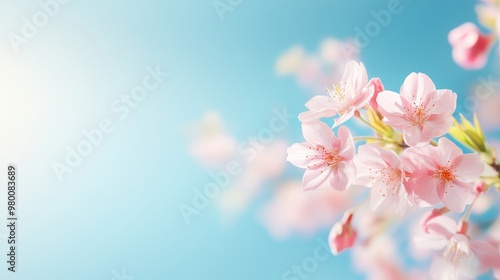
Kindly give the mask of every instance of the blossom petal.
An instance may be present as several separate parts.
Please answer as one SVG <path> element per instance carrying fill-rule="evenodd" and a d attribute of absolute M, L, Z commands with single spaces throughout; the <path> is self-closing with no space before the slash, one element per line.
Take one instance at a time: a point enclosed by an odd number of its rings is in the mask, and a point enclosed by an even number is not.
<path fill-rule="evenodd" d="M 430 141 L 430 137 L 426 137 L 423 133 L 422 129 L 418 126 L 414 125 L 406 127 L 403 131 L 403 137 L 406 144 L 410 146 L 416 146 L 420 144 L 427 143 Z"/>
<path fill-rule="evenodd" d="M 477 155 L 473 154 L 464 154 L 466 155 L 461 155 L 457 157 L 453 163 L 453 166 L 456 171 L 454 175 L 458 175 L 461 181 L 468 183 L 473 181 L 477 179 L 484 172 L 485 168 L 484 164 Z"/>
<path fill-rule="evenodd" d="M 471 188 L 470 190 L 457 186 L 452 183 L 446 183 L 437 189 L 439 198 L 440 198 L 444 205 L 452 211 L 459 213 L 463 212 L 467 204 L 470 204 L 473 200 L 475 196 Z"/>
<path fill-rule="evenodd" d="M 353 181 L 356 176 L 356 170 L 353 162 L 341 162 L 338 167 L 333 169 L 333 175 L 330 179 L 330 186 L 334 189 L 338 191 L 344 191 L 352 185 Z"/>
<path fill-rule="evenodd" d="M 432 115 L 425 121 L 425 125 L 423 127 L 423 134 L 426 138 L 430 139 L 432 138 L 439 137 L 447 133 L 453 124 L 453 119 L 451 115 L 447 116 L 437 115 Z"/>
<path fill-rule="evenodd" d="M 378 108 L 384 117 L 384 121 L 388 124 L 395 127 L 397 129 L 403 129 L 410 124 L 406 118 L 405 119 L 401 98 L 397 93 L 390 91 L 386 91 L 379 92 L 377 99 Z"/>
<path fill-rule="evenodd" d="M 368 79 L 366 68 L 362 62 L 358 63 L 354 61 L 349 61 L 345 67 L 344 73 L 341 80 L 341 83 L 349 83 L 353 90 L 358 91 L 367 85 Z"/>
<path fill-rule="evenodd" d="M 500 255 L 498 249 L 491 244 L 485 241 L 481 240 L 476 240 L 471 242 L 471 248 L 474 253 L 479 260 L 481 264 L 484 268 L 499 267 L 500 265 Z"/>
<path fill-rule="evenodd" d="M 457 94 L 452 91 L 447 89 L 441 90 L 436 90 L 435 93 L 426 100 L 427 104 L 424 106 L 431 111 L 428 112 L 431 114 L 445 114 L 451 116 L 454 112 L 456 108 L 457 98 Z"/>
<path fill-rule="evenodd" d="M 445 166 L 450 166 L 453 162 L 458 156 L 462 155 L 462 150 L 450 140 L 444 137 L 443 137 L 438 140 L 439 157 L 439 161 L 440 165 Z"/>
<path fill-rule="evenodd" d="M 312 122 L 306 122 L 302 124 L 303 135 L 306 141 L 316 146 L 332 147 L 334 139 L 334 134 L 330 127 L 324 123 L 319 121 Z"/>
<path fill-rule="evenodd" d="M 426 74 L 422 73 L 412 73 L 407 76 L 400 90 L 401 96 L 406 98 L 407 100 L 419 103 L 424 99 L 426 95 L 436 90 L 436 88 L 432 80 Z"/>
<path fill-rule="evenodd" d="M 287 160 L 296 166 L 302 168 L 306 168 L 314 157 L 309 155 L 311 155 L 312 146 L 308 143 L 304 142 L 302 143 L 298 143 L 294 144 L 287 149 L 288 157 L 287 155 Z"/>
<path fill-rule="evenodd" d="M 353 158 L 355 154 L 355 148 L 354 141 L 350 132 L 348 128 L 344 126 L 341 126 L 338 131 L 338 139 L 340 147 L 339 154 L 341 156 L 345 159 L 349 159 L 349 160 L 353 159 Z"/>
<path fill-rule="evenodd" d="M 328 167 L 327 168 L 323 168 L 309 169 L 306 170 L 303 177 L 303 190 L 306 191 L 326 188 L 330 186 L 330 182 L 329 177 L 332 176 L 332 169 Z"/>
<path fill-rule="evenodd" d="M 410 180 L 415 181 L 411 184 L 411 188 L 414 194 L 420 199 L 432 205 L 436 204 L 440 202 L 436 187 L 439 183 L 439 179 L 428 175 L 423 172 L 415 172 Z"/>

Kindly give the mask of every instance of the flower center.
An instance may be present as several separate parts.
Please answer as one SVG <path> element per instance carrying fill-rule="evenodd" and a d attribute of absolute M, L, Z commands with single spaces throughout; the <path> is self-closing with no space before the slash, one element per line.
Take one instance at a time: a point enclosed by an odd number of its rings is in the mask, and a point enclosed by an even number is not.
<path fill-rule="evenodd" d="M 346 83 L 341 83 L 338 85 L 333 85 L 333 89 L 328 89 L 327 87 L 328 93 L 328 94 L 332 97 L 333 101 L 340 105 L 343 108 L 347 108 L 352 105 L 351 104 L 351 99 L 347 88 L 346 87 Z"/>
<path fill-rule="evenodd" d="M 342 161 L 344 159 L 339 155 L 337 150 L 332 150 L 330 151 L 325 151 L 324 155 L 323 156 L 323 161 L 329 166 L 334 167 L 338 165 L 338 163 Z"/>
<path fill-rule="evenodd" d="M 435 176 L 439 178 L 448 182 L 449 182 L 456 178 L 456 177 L 452 171 L 449 167 L 441 167 L 436 171 Z"/>
<path fill-rule="evenodd" d="M 455 266 L 457 266 L 462 260 L 467 258 L 470 257 L 470 252 L 467 247 L 466 249 L 464 244 L 463 242 L 459 242 L 453 237 L 452 237 L 449 244 L 445 250 L 443 254 L 444 259 L 448 262 Z"/>

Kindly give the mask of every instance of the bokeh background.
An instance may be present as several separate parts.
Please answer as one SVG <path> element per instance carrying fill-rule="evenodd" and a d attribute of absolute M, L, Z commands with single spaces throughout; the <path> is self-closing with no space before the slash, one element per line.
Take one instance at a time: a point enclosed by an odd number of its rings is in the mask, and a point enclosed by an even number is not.
<path fill-rule="evenodd" d="M 299 224 L 298 228 L 280 226 L 280 217 L 291 220 L 306 209 L 296 197 L 277 202 L 279 210 L 268 214 L 283 185 L 299 189 L 302 171 L 284 162 L 286 145 L 302 140 L 299 120 L 295 116 L 280 131 L 275 131 L 271 141 L 254 161 L 241 160 L 234 147 L 261 133 L 275 116 L 274 111 L 284 109 L 293 116 L 305 110 L 304 103 L 317 91 L 293 75 L 281 75 L 277 65 L 280 57 L 295 46 L 307 53 L 318 53 L 326 38 L 350 40 L 374 18 L 372 13 L 387 9 L 388 0 L 260 1 L 165 0 L 123 1 L 72 0 L 59 5 L 59 11 L 27 41 L 14 50 L 9 34 L 21 34 L 25 21 L 42 9 L 38 1 L 1 1 L 0 7 L 0 167 L 14 162 L 19 168 L 18 273 L 8 272 L 4 260 L 0 266 L 1 279 L 250 279 L 365 279 L 351 261 L 350 253 L 326 257 L 303 278 L 285 277 L 286 272 L 313 255 L 339 217 L 333 214 L 324 216 L 312 226 Z M 466 21 L 475 21 L 474 1 L 432 0 L 418 1 L 400 0 L 401 13 L 392 15 L 390 21 L 356 54 L 366 65 L 369 75 L 381 77 L 386 87 L 397 91 L 409 72 L 423 72 L 431 76 L 438 88 L 451 88 L 459 95 L 458 109 L 468 117 L 476 107 L 465 102 L 480 78 L 499 80 L 497 50 L 493 51 L 486 67 L 479 71 L 465 71 L 453 62 L 447 36 L 450 30 Z M 213 158 L 220 161 L 237 157 L 243 171 L 206 206 L 186 220 L 182 213 L 183 205 L 192 206 L 196 193 L 213 180 L 210 174 L 224 169 L 209 160 Z M 104 118 L 110 118 L 115 128 L 77 165 L 59 179 L 53 168 L 55 162 L 64 163 L 68 146 L 74 149 L 85 137 L 81 131 L 96 129 Z M 159 68 L 170 75 L 122 120 L 109 107 L 143 81 L 148 67 Z M 0 261 L 6 258 L 6 226 L 0 226 Z M 7 212 L 5 188 L 0 194 L 0 225 L 4 224 Z M 493 125 L 486 132 L 492 141 L 500 135 Z M 215 131 L 220 142 L 202 142 Z M 0 172 L 1 181 L 6 182 L 6 172 Z M 244 191 L 228 194 L 234 187 Z M 301 221 L 315 218 L 307 215 Z"/>

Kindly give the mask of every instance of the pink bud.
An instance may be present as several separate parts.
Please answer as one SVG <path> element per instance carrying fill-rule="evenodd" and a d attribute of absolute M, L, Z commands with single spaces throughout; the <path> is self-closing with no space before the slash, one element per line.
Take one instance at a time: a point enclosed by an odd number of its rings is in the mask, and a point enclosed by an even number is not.
<path fill-rule="evenodd" d="M 344 214 L 344 216 L 341 221 L 335 224 L 332 228 L 329 237 L 329 242 L 330 248 L 333 254 L 336 255 L 345 249 L 352 247 L 356 239 L 357 235 L 356 231 L 352 228 L 351 222 L 353 214 L 349 211 Z"/>
<path fill-rule="evenodd" d="M 373 107 L 377 112 L 378 110 L 378 104 L 376 101 L 377 97 L 380 92 L 384 91 L 384 87 L 380 79 L 378 78 L 372 78 L 368 83 L 367 87 L 373 86 L 374 88 L 374 93 L 370 101 L 369 100 L 369 105 Z"/>
<path fill-rule="evenodd" d="M 478 194 L 480 194 L 486 191 L 487 187 L 487 184 L 486 183 L 482 181 L 479 181 L 475 183 L 474 187 L 474 191 Z"/>
<path fill-rule="evenodd" d="M 466 69 L 481 69 L 486 63 L 491 41 L 490 37 L 481 33 L 477 27 L 477 26 L 469 22 L 461 25 L 449 32 L 448 39 L 453 49 L 452 52 L 452 57 L 457 64 Z"/>

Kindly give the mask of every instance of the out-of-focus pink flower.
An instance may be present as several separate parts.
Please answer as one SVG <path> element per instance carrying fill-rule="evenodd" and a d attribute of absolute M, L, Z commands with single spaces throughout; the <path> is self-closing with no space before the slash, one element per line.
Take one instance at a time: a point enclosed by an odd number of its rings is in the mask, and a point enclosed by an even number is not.
<path fill-rule="evenodd" d="M 452 57 L 457 64 L 466 69 L 480 69 L 486 64 L 490 47 L 491 38 L 488 36 L 481 33 L 475 24 L 467 22 L 450 31 L 448 38 L 449 42 L 453 48 L 452 53 Z"/>
<path fill-rule="evenodd" d="M 357 269 L 365 274 L 368 280 L 399 280 L 403 279 L 412 280 L 425 280 L 426 278 L 421 275 L 416 275 L 413 273 L 407 273 L 401 269 L 400 259 L 396 252 L 396 245 L 393 238 L 389 239 L 387 235 L 378 235 L 371 238 L 369 238 L 367 242 L 358 242 L 358 245 L 354 246 L 353 251 L 352 259 Z M 359 225 L 358 228 L 362 228 Z"/>
<path fill-rule="evenodd" d="M 189 147 L 189 153 L 202 164 L 210 168 L 217 168 L 226 163 L 226 161 L 235 156 L 237 143 L 236 139 L 227 132 L 226 131 L 221 117 L 219 113 L 215 111 L 206 112 L 198 124 L 193 125 L 189 128 L 192 140 Z"/>
<path fill-rule="evenodd" d="M 336 255 L 342 251 L 353 246 L 356 240 L 357 234 L 353 228 L 351 224 L 353 214 L 349 211 L 344 214 L 344 216 L 341 221 L 335 224 L 332 228 L 330 232 L 329 238 L 329 242 L 330 248 L 333 254 Z"/>
<path fill-rule="evenodd" d="M 431 138 L 441 136 L 448 132 L 453 123 L 452 113 L 455 111 L 457 95 L 450 90 L 436 90 L 434 83 L 428 76 L 422 73 L 411 73 L 405 80 L 400 90 L 401 94 L 389 91 L 384 91 L 379 94 L 377 100 L 379 110 L 384 117 L 384 121 L 395 128 L 403 131 L 403 136 L 406 143 L 411 146 L 423 143 L 429 142 Z"/>
<path fill-rule="evenodd" d="M 272 235 L 280 240 L 288 237 L 294 233 L 309 235 L 314 233 L 318 230 L 323 228 L 330 227 L 334 222 L 336 218 L 348 208 L 353 201 L 354 193 L 350 191 L 340 192 L 330 189 L 326 189 L 320 192 L 302 192 L 300 181 L 290 181 L 283 184 L 277 188 L 274 198 L 263 207 L 260 214 L 260 219 Z"/>
<path fill-rule="evenodd" d="M 408 169 L 412 172 L 407 184 L 409 187 L 418 198 L 432 205 L 441 202 L 449 209 L 456 212 L 462 212 L 467 204 L 471 203 L 475 196 L 474 189 L 474 182 L 481 175 L 484 170 L 484 165 L 476 154 L 463 154 L 460 148 L 445 137 L 439 139 L 437 147 L 427 146 L 422 149 L 414 148 L 407 149 L 403 154 L 403 161 Z"/>
<path fill-rule="evenodd" d="M 379 93 L 385 90 L 384 87 L 384 86 L 379 78 L 373 78 L 369 81 L 368 86 L 368 87 L 373 86 L 374 90 L 374 93 L 371 99 L 370 100 L 369 105 L 377 111 L 378 111 L 378 105 L 377 100 L 376 102 Z"/>
<path fill-rule="evenodd" d="M 475 8 L 478 19 L 481 24 L 488 29 L 492 31 L 498 30 L 497 26 L 499 21 L 498 19 L 500 14 L 500 1 L 496 0 L 482 0 Z"/>
<path fill-rule="evenodd" d="M 420 220 L 419 225 L 420 229 L 427 233 L 429 232 L 427 226 L 428 222 L 433 219 L 446 213 L 450 210 L 449 209 L 445 207 L 441 207 L 443 208 L 433 209 L 431 210 L 423 214 L 423 215 Z"/>
<path fill-rule="evenodd" d="M 276 70 L 277 74 L 281 75 L 285 75 L 294 74 L 300 71 L 305 59 L 305 53 L 304 49 L 300 46 L 293 46 L 279 57 L 276 63 Z"/>
<path fill-rule="evenodd" d="M 359 147 L 358 152 L 354 160 L 356 166 L 358 177 L 356 183 L 364 186 L 371 187 L 370 202 L 370 206 L 372 210 L 383 209 L 393 209 L 398 215 L 403 215 L 410 206 L 409 195 L 404 185 L 405 174 L 403 169 L 403 165 L 399 157 L 394 151 L 381 148 L 378 144 L 367 144 Z"/>
<path fill-rule="evenodd" d="M 356 176 L 356 170 L 353 161 L 355 150 L 354 142 L 350 132 L 347 128 L 343 126 L 338 129 L 338 139 L 334 134 L 332 130 L 324 123 L 319 121 L 302 123 L 302 128 L 304 137 L 307 142 L 297 143 L 291 146 L 288 150 L 288 161 L 300 168 L 306 168 L 303 178 L 303 189 L 307 191 L 320 188 L 332 187 L 334 189 L 340 191 L 346 190 L 352 183 Z"/>
<path fill-rule="evenodd" d="M 306 107 L 310 110 L 300 114 L 299 118 L 302 122 L 313 121 L 325 117 L 331 117 L 339 114 L 339 118 L 335 119 L 334 127 L 343 123 L 353 116 L 355 112 L 365 106 L 370 100 L 373 95 L 374 87 L 367 87 L 368 81 L 367 73 L 364 64 L 353 61 L 349 61 L 346 66 L 340 85 L 336 86 L 331 90 L 329 90 L 329 96 L 315 96 L 306 103 Z"/>
<path fill-rule="evenodd" d="M 500 92 L 496 91 L 488 81 L 482 81 L 477 84 L 475 93 L 480 95 L 482 97 L 479 103 L 476 111 L 480 122 L 482 127 L 487 130 L 492 130 L 500 128 L 500 124 L 498 121 L 500 118 L 500 110 L 497 109 L 500 108 Z"/>
<path fill-rule="evenodd" d="M 299 83 L 304 86 L 311 86 L 319 83 L 323 74 L 322 71 L 322 66 L 321 62 L 318 57 L 313 56 L 304 58 L 301 66 L 298 70 L 297 74 L 297 78 Z"/>
<path fill-rule="evenodd" d="M 428 232 L 415 237 L 414 240 L 419 248 L 437 251 L 430 269 L 431 276 L 435 279 L 458 279 L 469 278 L 473 279 L 483 272 L 488 268 L 494 267 L 500 264 L 500 256 L 497 249 L 490 244 L 484 241 L 470 241 L 469 237 L 463 233 L 457 231 L 458 225 L 454 220 L 446 216 L 437 216 L 427 222 Z"/>
<path fill-rule="evenodd" d="M 251 160 L 241 164 L 241 171 L 233 178 L 231 178 L 229 187 L 223 190 L 218 199 L 218 207 L 221 209 L 223 217 L 231 222 L 237 215 L 246 210 L 252 201 L 261 194 L 263 187 L 267 181 L 277 178 L 283 173 L 286 164 L 287 150 L 289 145 L 286 141 L 278 139 L 256 150 L 255 157 Z"/>
<path fill-rule="evenodd" d="M 480 194 L 486 191 L 487 187 L 487 184 L 483 181 L 479 181 L 474 184 L 474 191 L 479 194 Z"/>

